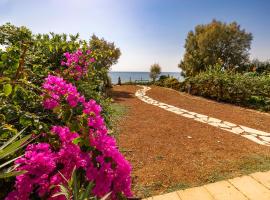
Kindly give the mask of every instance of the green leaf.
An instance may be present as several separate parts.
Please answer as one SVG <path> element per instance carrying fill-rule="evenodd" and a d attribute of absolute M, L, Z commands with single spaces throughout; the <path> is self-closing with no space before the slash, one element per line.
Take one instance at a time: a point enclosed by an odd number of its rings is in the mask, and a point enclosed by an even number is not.
<path fill-rule="evenodd" d="M 89 198 L 89 197 L 91 193 L 90 193 L 93 187 L 94 187 L 94 183 L 93 182 L 89 182 L 89 183 L 86 188 L 86 189 L 80 198 L 80 200 L 90 199 Z"/>
<path fill-rule="evenodd" d="M 6 77 L 0 77 L 0 83 L 2 83 L 6 81 L 10 81 L 10 78 Z"/>
<path fill-rule="evenodd" d="M 0 169 L 10 164 L 11 163 L 12 163 L 19 158 L 23 156 L 23 155 L 16 157 L 10 160 L 9 160 L 6 162 L 0 165 Z"/>
<path fill-rule="evenodd" d="M 11 177 L 20 175 L 25 173 L 28 171 L 10 171 L 12 172 L 2 173 L 0 175 L 0 179 Z"/>
<path fill-rule="evenodd" d="M 4 61 L 7 59 L 7 54 L 5 53 L 1 55 L 1 60 Z"/>
<path fill-rule="evenodd" d="M 68 45 L 68 46 L 71 51 L 73 49 L 73 45 L 71 44 Z"/>
<path fill-rule="evenodd" d="M 49 47 L 49 51 L 52 52 L 53 51 L 53 47 L 50 43 Z"/>
<path fill-rule="evenodd" d="M 70 126 L 71 131 L 73 131 L 78 132 L 80 129 L 80 124 L 74 120 L 75 121 L 73 121 L 69 124 Z"/>
<path fill-rule="evenodd" d="M 31 120 L 30 116 L 24 115 L 22 115 L 19 120 L 19 123 L 23 126 L 31 126 L 32 124 L 32 118 Z"/>
<path fill-rule="evenodd" d="M 31 135 L 28 135 L 19 140 L 13 143 L 0 151 L 0 159 L 2 159 L 7 156 L 15 152 L 27 144 L 26 141 L 30 139 L 31 137 Z"/>
<path fill-rule="evenodd" d="M 63 113 L 62 116 L 63 114 L 63 119 L 65 122 L 69 122 L 72 116 L 72 109 L 65 109 L 64 111 L 63 109 Z"/>
<path fill-rule="evenodd" d="M 67 198 L 65 199 L 70 199 L 69 196 L 70 196 L 68 190 L 65 186 L 61 185 L 58 185 L 60 189 L 61 192 L 59 192 L 53 195 L 52 197 L 56 197 L 62 195 L 63 195 Z"/>
<path fill-rule="evenodd" d="M 0 147 L 0 153 L 1 151 L 2 150 L 11 143 L 20 135 L 24 132 L 23 131 L 28 127 L 26 127 L 23 129 L 18 133 L 10 139 L 3 145 Z"/>
<path fill-rule="evenodd" d="M 75 138 L 72 142 L 77 145 L 78 144 L 81 142 L 83 142 L 83 139 L 80 137 L 76 137 L 78 138 Z"/>
<path fill-rule="evenodd" d="M 72 176 L 73 174 L 73 198 L 74 200 L 78 200 L 78 185 L 77 176 L 76 169 L 74 166 L 73 172 Z"/>
<path fill-rule="evenodd" d="M 5 115 L 1 114 L 0 115 L 0 122 L 5 122 L 6 118 L 5 119 Z"/>
<path fill-rule="evenodd" d="M 5 84 L 3 87 L 3 89 L 5 96 L 9 96 L 10 95 L 12 91 L 12 87 L 11 84 Z"/>
<path fill-rule="evenodd" d="M 52 195 L 52 197 L 56 197 L 62 195 L 63 195 L 67 198 L 65 199 L 70 199 L 69 191 L 68 190 L 65 186 L 61 185 L 58 185 L 60 189 L 60 192 L 56 193 L 57 194 Z"/>

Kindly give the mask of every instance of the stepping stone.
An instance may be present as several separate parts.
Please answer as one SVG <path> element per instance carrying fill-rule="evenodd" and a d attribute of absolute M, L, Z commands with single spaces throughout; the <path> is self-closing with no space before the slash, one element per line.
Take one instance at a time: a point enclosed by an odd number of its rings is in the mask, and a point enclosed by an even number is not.
<path fill-rule="evenodd" d="M 234 127 L 238 125 L 225 121 L 223 121 L 223 123 L 231 127 Z"/>
<path fill-rule="evenodd" d="M 188 114 L 195 115 L 198 113 L 192 112 L 188 112 Z"/>
<path fill-rule="evenodd" d="M 166 105 L 170 108 L 177 108 L 177 107 L 170 105 Z"/>
<path fill-rule="evenodd" d="M 184 190 L 177 191 L 178 194 L 181 200 L 214 200 L 214 199 L 204 187 L 194 187 L 196 188 L 192 188 Z"/>
<path fill-rule="evenodd" d="M 209 123 L 207 121 L 200 118 L 194 118 L 194 120 L 204 123 Z"/>
<path fill-rule="evenodd" d="M 209 117 L 208 120 L 210 122 L 220 123 L 222 121 L 220 120 L 215 118 Z"/>
<path fill-rule="evenodd" d="M 264 145 L 265 143 L 254 136 L 252 135 L 241 135 L 244 137 L 250 140 L 259 144 L 260 144 Z"/>
<path fill-rule="evenodd" d="M 178 108 L 183 112 L 189 113 L 187 112 L 190 112 L 184 109 Z"/>
<path fill-rule="evenodd" d="M 196 114 L 197 117 L 202 118 L 208 118 L 208 116 L 200 114 Z"/>
<path fill-rule="evenodd" d="M 247 127 L 243 126 L 240 125 L 240 126 L 245 132 L 259 135 L 270 136 L 270 133 L 269 133 L 262 131 L 261 131 Z"/>
<path fill-rule="evenodd" d="M 220 127 L 220 129 L 227 131 L 234 133 L 235 132 L 232 132 L 231 127 L 229 128 L 224 128 Z"/>
<path fill-rule="evenodd" d="M 188 118 L 194 118 L 194 116 L 189 114 L 184 114 L 180 115 Z"/>
<path fill-rule="evenodd" d="M 167 109 L 168 107 L 164 105 L 160 105 L 158 106 L 164 109 Z"/>
<path fill-rule="evenodd" d="M 270 137 L 263 136 L 259 136 L 261 139 L 267 142 L 270 142 Z"/>
<path fill-rule="evenodd" d="M 240 134 L 244 132 L 244 130 L 242 130 L 242 129 L 238 127 L 235 127 L 231 129 L 231 133 L 232 132 L 236 134 Z"/>
<path fill-rule="evenodd" d="M 229 129 L 231 129 L 231 127 L 223 123 L 219 123 L 219 127 Z"/>
<path fill-rule="evenodd" d="M 182 115 L 184 113 L 178 110 L 173 110 L 175 111 L 169 110 L 167 111 L 169 111 L 179 115 Z"/>
<path fill-rule="evenodd" d="M 153 200 L 181 200 L 176 192 L 171 192 L 173 193 L 169 193 L 162 195 L 155 196 L 154 195 Z"/>
<path fill-rule="evenodd" d="M 169 107 L 168 110 L 171 111 L 178 111 L 182 109 L 177 108 L 173 108 Z"/>
<path fill-rule="evenodd" d="M 216 200 L 249 200 L 239 191 L 231 184 L 227 181 L 220 181 L 215 183 L 209 184 L 204 186 L 214 198 Z"/>
<path fill-rule="evenodd" d="M 251 174 L 250 176 L 254 178 L 254 179 L 260 183 L 264 184 L 263 185 L 269 189 L 270 189 L 270 171 L 266 172 L 259 172 Z"/>
<path fill-rule="evenodd" d="M 211 122 L 207 122 L 207 124 L 208 124 L 215 127 L 220 127 L 220 123 Z"/>
<path fill-rule="evenodd" d="M 259 183 L 254 179 L 249 176 L 242 176 L 244 177 L 233 178 L 235 179 L 230 179 L 229 182 L 233 185 L 250 200 L 269 200 L 270 198 L 270 190 L 269 190 L 265 187 Z"/>

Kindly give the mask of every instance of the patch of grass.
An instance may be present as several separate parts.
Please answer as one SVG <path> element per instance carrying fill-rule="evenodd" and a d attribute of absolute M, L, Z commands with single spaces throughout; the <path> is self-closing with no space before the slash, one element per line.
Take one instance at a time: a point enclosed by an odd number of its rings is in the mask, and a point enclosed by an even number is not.
<path fill-rule="evenodd" d="M 149 185 L 145 185 L 135 184 L 135 186 L 133 190 L 136 192 L 137 196 L 144 198 L 151 197 L 149 196 L 159 195 L 153 192 L 156 191 L 160 190 L 163 186 L 162 182 L 158 181 L 160 182 L 153 183 Z"/>
<path fill-rule="evenodd" d="M 239 168 L 243 174 L 248 174 L 256 172 L 261 171 L 261 172 L 270 170 L 270 156 L 253 154 L 254 155 L 251 155 L 242 159 L 240 164 L 239 167 Z"/>
<path fill-rule="evenodd" d="M 236 169 L 233 170 L 228 172 L 220 171 L 217 170 L 212 172 L 210 176 L 207 177 L 207 183 L 213 183 L 219 181 L 237 177 L 239 176 L 246 175 L 257 172 L 262 172 L 270 170 L 270 156 L 254 154 L 245 157 L 236 163 L 235 162 Z"/>
<path fill-rule="evenodd" d="M 113 110 L 112 120 L 115 121 L 116 121 L 122 118 L 127 112 L 128 108 L 125 106 L 121 104 L 117 103 L 113 103 L 111 106 L 112 112 Z"/>
<path fill-rule="evenodd" d="M 165 193 L 173 192 L 176 191 L 186 189 L 192 186 L 188 185 L 190 184 L 184 183 L 178 183 L 176 184 L 171 186 L 167 189 Z"/>
<path fill-rule="evenodd" d="M 111 106 L 112 114 L 111 118 L 112 128 L 111 133 L 112 131 L 112 135 L 116 137 L 117 140 L 117 135 L 118 135 L 120 131 L 119 130 L 118 124 L 121 119 L 125 116 L 128 110 L 128 107 L 125 106 L 121 104 L 115 103 L 114 102 Z"/>
<path fill-rule="evenodd" d="M 212 183 L 227 179 L 231 178 L 232 174 L 231 174 L 227 172 L 215 171 L 213 171 L 210 176 L 207 177 L 207 179 L 206 183 Z"/>

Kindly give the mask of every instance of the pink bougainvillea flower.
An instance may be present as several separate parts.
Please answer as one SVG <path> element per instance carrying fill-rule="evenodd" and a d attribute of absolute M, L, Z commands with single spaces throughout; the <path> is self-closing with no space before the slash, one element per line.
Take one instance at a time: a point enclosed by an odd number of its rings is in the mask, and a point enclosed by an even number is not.
<path fill-rule="evenodd" d="M 15 189 L 6 198 L 6 200 L 24 200 L 29 199 L 33 193 L 40 198 L 45 199 L 61 200 L 66 198 L 62 195 L 57 197 L 52 197 L 52 195 L 59 191 L 58 184 L 66 183 L 66 179 L 70 179 L 74 169 L 84 169 L 86 172 L 86 179 L 94 183 L 94 187 L 92 193 L 98 197 L 101 197 L 112 191 L 112 199 L 116 199 L 119 193 L 128 197 L 132 195 L 131 190 L 131 166 L 129 163 L 119 151 L 117 147 L 116 141 L 112 136 L 108 135 L 108 131 L 102 115 L 102 107 L 94 100 L 86 100 L 84 96 L 80 94 L 75 86 L 58 76 L 48 75 L 42 86 L 44 90 L 43 97 L 43 105 L 45 109 L 52 110 L 58 106 L 69 105 L 71 109 L 80 106 L 81 115 L 87 120 L 87 132 L 84 138 L 89 144 L 87 151 L 83 151 L 79 145 L 73 143 L 74 139 L 80 137 L 80 132 L 71 132 L 69 128 L 65 126 L 53 126 L 50 133 L 58 136 L 59 147 L 56 148 L 47 143 L 40 143 L 28 145 L 24 156 L 14 161 L 18 166 L 17 170 L 25 170 L 25 173 L 16 177 Z M 82 51 L 79 50 L 74 53 L 65 53 L 66 62 L 60 63 L 69 67 L 76 67 L 70 72 L 79 75 L 85 73 L 87 58 Z M 94 58 L 90 58 L 90 62 L 94 62 Z M 85 53 L 91 54 L 90 50 Z"/>

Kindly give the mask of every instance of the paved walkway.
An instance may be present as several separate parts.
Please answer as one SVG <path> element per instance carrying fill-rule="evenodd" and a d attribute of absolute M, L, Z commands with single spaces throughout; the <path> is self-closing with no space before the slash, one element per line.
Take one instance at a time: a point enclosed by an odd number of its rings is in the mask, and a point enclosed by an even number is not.
<path fill-rule="evenodd" d="M 200 187 L 190 188 L 185 190 L 181 190 L 174 192 L 162 195 L 151 197 L 144 200 L 270 200 L 270 171 L 267 172 L 259 172 L 251 174 L 247 176 L 238 177 L 236 178 L 209 184 Z"/>
<path fill-rule="evenodd" d="M 142 86 L 141 85 L 142 89 L 138 90 L 135 95 L 141 100 L 149 104 L 160 107 L 161 108 L 174 113 L 190 119 L 193 120 L 213 126 L 226 131 L 239 135 L 248 139 L 256 143 L 267 146 L 270 146 L 270 133 L 258 130 L 244 126 L 235 124 L 233 123 L 208 116 L 193 112 L 180 108 L 164 103 L 155 100 L 147 96 L 146 97 L 146 92 L 152 88 L 146 86 Z"/>

